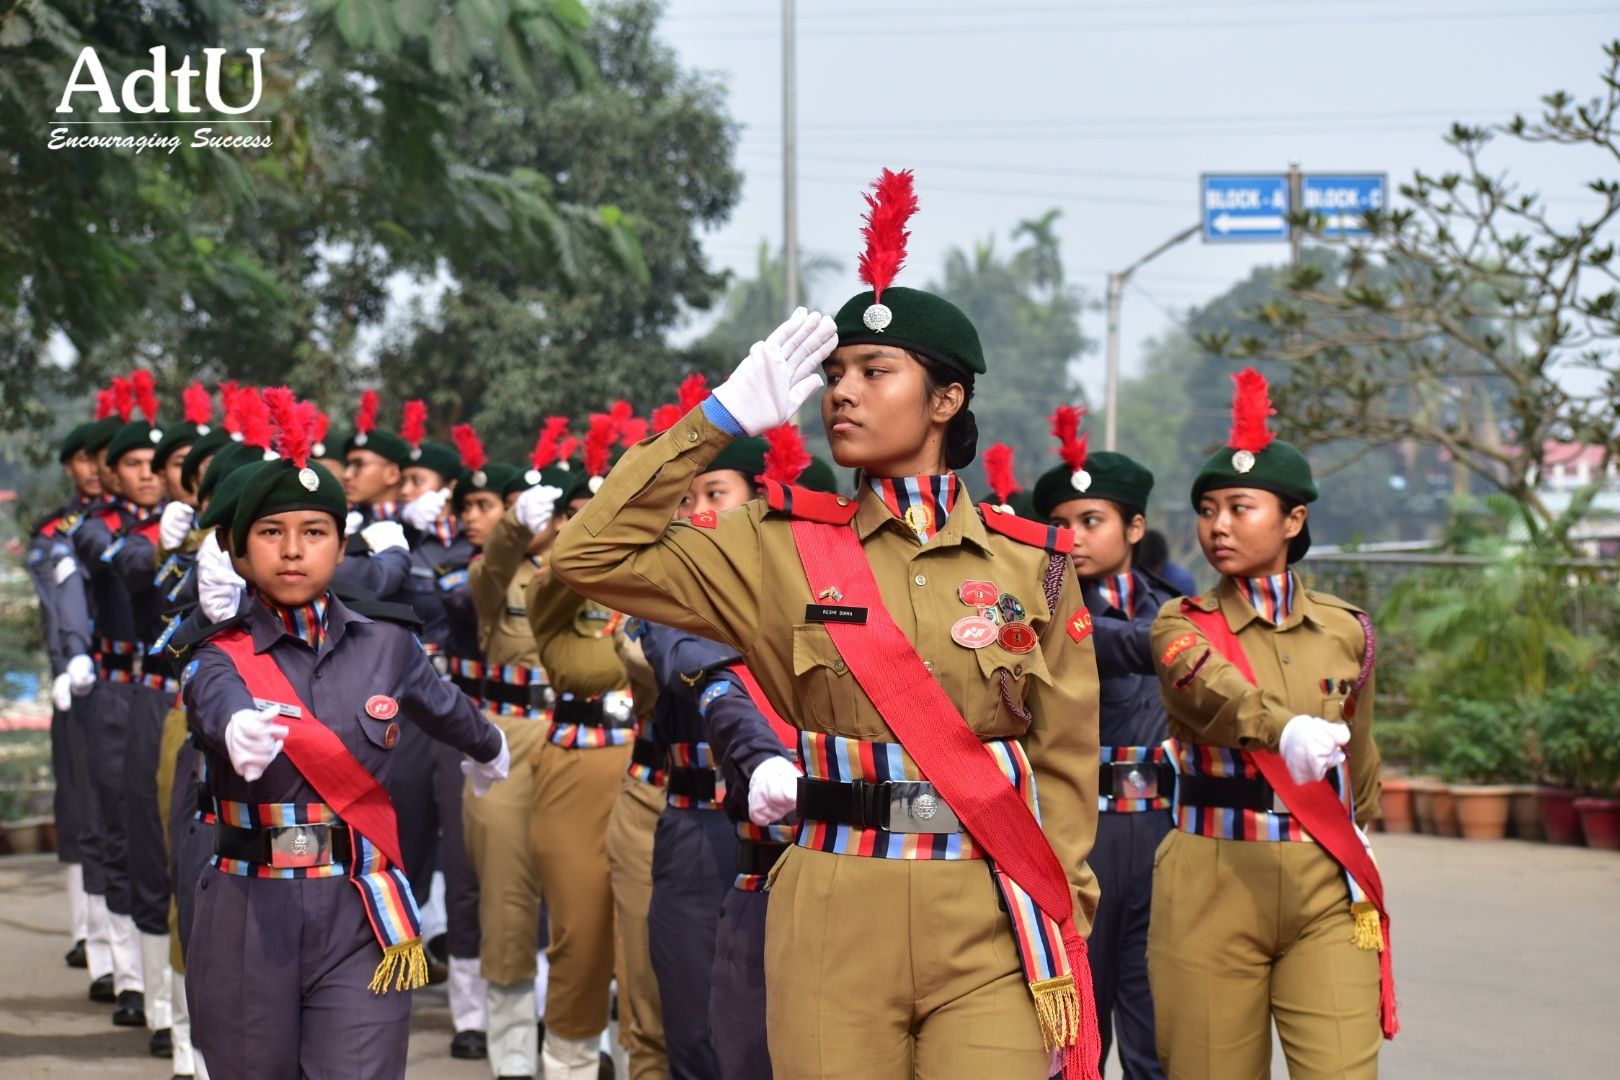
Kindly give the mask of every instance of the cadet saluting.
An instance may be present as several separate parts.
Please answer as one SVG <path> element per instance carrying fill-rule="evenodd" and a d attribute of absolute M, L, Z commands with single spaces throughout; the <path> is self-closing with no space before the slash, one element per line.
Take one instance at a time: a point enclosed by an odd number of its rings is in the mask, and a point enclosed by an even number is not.
<path fill-rule="evenodd" d="M 1206 460 L 1191 489 L 1202 551 L 1223 579 L 1210 596 L 1168 602 L 1153 625 L 1152 642 L 1180 771 L 1175 826 L 1156 857 L 1148 954 L 1160 1058 L 1172 1078 L 1250 1078 L 1269 1074 L 1273 1018 L 1294 1076 L 1375 1077 L 1380 1040 L 1398 1029 L 1381 881 L 1364 836 L 1353 823 L 1375 815 L 1379 796 L 1379 755 L 1372 740 L 1374 635 L 1368 616 L 1336 597 L 1303 589 L 1289 568 L 1310 548 L 1306 505 L 1318 497 L 1309 464 L 1298 450 L 1270 434 L 1270 399 L 1264 378 L 1251 368 L 1239 374 L 1230 445 Z"/>
<path fill-rule="evenodd" d="M 797 807 L 802 822 L 795 844 L 773 868 L 766 948 L 767 1004 L 774 1077 L 1044 1077 L 1062 1062 L 1074 1077 L 1095 1077 L 1098 1043 L 1082 934 L 1098 895 L 1085 860 L 1096 826 L 1098 778 L 1095 663 L 1077 583 L 1066 571 L 1067 532 L 972 506 L 953 471 L 973 460 L 977 432 L 967 404 L 985 361 L 972 323 L 944 298 L 888 285 L 904 258 L 907 220 L 916 207 L 909 173 L 883 172 L 871 204 L 862 276 L 873 287 L 847 302 L 836 320 L 799 311 L 754 348 L 725 383 L 669 431 L 629 451 L 594 499 L 558 536 L 553 572 L 581 592 L 638 616 L 682 627 L 737 647 L 774 708 L 798 727 L 806 774 L 796 793 L 790 770 L 756 770 L 749 786 L 771 818 Z M 823 361 L 829 385 L 821 411 L 837 463 L 866 473 L 855 500 L 770 483 L 767 497 L 693 524 L 668 521 L 690 482 L 734 437 L 781 425 L 821 386 Z"/>

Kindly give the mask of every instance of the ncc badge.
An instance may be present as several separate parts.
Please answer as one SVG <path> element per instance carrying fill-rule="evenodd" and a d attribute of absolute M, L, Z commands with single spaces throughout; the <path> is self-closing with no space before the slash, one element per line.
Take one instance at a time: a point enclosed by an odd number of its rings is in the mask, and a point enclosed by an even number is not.
<path fill-rule="evenodd" d="M 1197 642 L 1197 636 L 1192 633 L 1187 633 L 1176 638 L 1169 644 L 1161 658 L 1161 666 L 1167 668 L 1181 655 L 1193 647 Z"/>
<path fill-rule="evenodd" d="M 395 718 L 399 709 L 398 703 L 394 698 L 382 694 L 370 696 L 365 703 L 365 709 L 368 715 L 375 719 L 387 721 Z"/>
<path fill-rule="evenodd" d="M 400 736 L 400 728 L 398 722 L 390 722 L 387 727 L 384 734 L 384 746 L 388 749 L 393 749 L 398 743 Z"/>
<path fill-rule="evenodd" d="M 1035 647 L 1037 640 L 1036 634 L 1028 624 L 1020 622 L 1013 622 L 1005 625 L 1000 629 L 999 639 L 1000 645 L 1009 652 L 1021 654 L 1031 652 Z"/>
<path fill-rule="evenodd" d="M 717 513 L 712 510 L 704 510 L 692 515 L 690 522 L 695 526 L 707 529 L 714 529 L 717 525 Z"/>
<path fill-rule="evenodd" d="M 995 604 L 1000 592 L 992 581 L 970 579 L 963 582 L 958 591 L 958 596 L 962 603 L 974 607 L 983 607 Z"/>
<path fill-rule="evenodd" d="M 1077 643 L 1081 642 L 1092 633 L 1093 627 L 1092 617 L 1088 609 L 1082 607 L 1074 613 L 1067 625 L 1067 630 L 1072 639 Z"/>
<path fill-rule="evenodd" d="M 982 648 L 997 640 L 997 626 L 988 619 L 981 616 L 972 615 L 963 617 L 954 624 L 951 630 L 952 639 L 959 645 L 972 649 Z"/>

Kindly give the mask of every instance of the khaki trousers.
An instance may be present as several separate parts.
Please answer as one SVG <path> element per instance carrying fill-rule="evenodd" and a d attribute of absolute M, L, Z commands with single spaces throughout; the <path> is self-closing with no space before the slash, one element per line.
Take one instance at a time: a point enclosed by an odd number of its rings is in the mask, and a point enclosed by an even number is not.
<path fill-rule="evenodd" d="M 614 904 L 605 844 L 609 818 L 629 761 L 631 746 L 570 750 L 542 740 L 535 754 L 530 837 L 549 914 L 550 942 L 547 953 L 550 968 L 545 1013 L 548 1035 L 578 1041 L 598 1034 L 607 1027 L 611 980 L 614 972 Z"/>
<path fill-rule="evenodd" d="M 1271 1023 L 1275 1022 L 1293 1080 L 1365 1080 L 1376 1077 L 1380 1045 L 1378 953 L 1354 946 L 1347 884 L 1340 866 L 1314 842 L 1223 841 L 1175 830 L 1160 844 L 1155 861 L 1147 963 L 1155 1008 L 1158 1056 L 1171 1080 L 1263 1080 L 1270 1077 Z"/>
<path fill-rule="evenodd" d="M 986 861 L 907 861 L 834 854 L 791 846 L 772 871 L 765 951 L 767 1024 L 774 1080 L 982 1080 L 1046 1080 L 1050 1056 L 1043 1048 L 1031 994 Z"/>
<path fill-rule="evenodd" d="M 547 729 L 546 721 L 533 718 L 489 715 L 507 736 L 510 758 L 510 774 L 481 797 L 473 796 L 470 784 L 464 789 L 463 818 L 468 857 L 479 881 L 480 971 L 487 981 L 501 985 L 531 981 L 535 978 L 542 890 L 529 837 L 534 784 L 533 759 Z"/>
<path fill-rule="evenodd" d="M 651 865 L 654 833 L 665 798 L 664 790 L 626 775 L 622 780 L 610 817 L 606 841 L 616 916 L 617 968 L 620 1040 L 629 1054 L 629 1080 L 662 1080 L 668 1071 L 658 986 L 651 962 L 647 924 L 652 888 Z"/>

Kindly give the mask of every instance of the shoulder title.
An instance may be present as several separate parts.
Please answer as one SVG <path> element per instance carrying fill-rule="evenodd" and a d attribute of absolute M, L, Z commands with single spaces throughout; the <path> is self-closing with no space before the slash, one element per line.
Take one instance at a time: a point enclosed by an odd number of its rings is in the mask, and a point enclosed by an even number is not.
<path fill-rule="evenodd" d="M 826 524 L 847 525 L 857 513 L 856 501 L 848 497 L 785 484 L 772 480 L 765 480 L 766 500 L 770 509 L 794 517 Z"/>
<path fill-rule="evenodd" d="M 1042 548 L 1050 553 L 1066 554 L 1071 551 L 1073 544 L 1073 532 L 1069 529 L 1030 520 L 1011 513 L 1004 512 L 988 503 L 980 503 L 979 507 L 985 526 L 992 531 L 1033 547 Z"/>

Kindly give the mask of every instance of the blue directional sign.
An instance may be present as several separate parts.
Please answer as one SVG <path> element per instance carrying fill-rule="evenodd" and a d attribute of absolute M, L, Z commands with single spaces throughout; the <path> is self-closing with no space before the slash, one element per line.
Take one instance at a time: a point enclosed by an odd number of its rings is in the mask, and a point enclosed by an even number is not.
<path fill-rule="evenodd" d="M 1286 241 L 1289 237 L 1289 186 L 1286 176 L 1279 174 L 1204 174 L 1201 179 L 1203 238 L 1206 242 Z"/>
<path fill-rule="evenodd" d="M 1301 192 L 1303 209 L 1323 217 L 1322 235 L 1329 237 L 1358 237 L 1370 235 L 1364 216 L 1368 211 L 1384 209 L 1387 204 L 1387 177 L 1383 174 L 1308 174 L 1302 177 Z"/>

